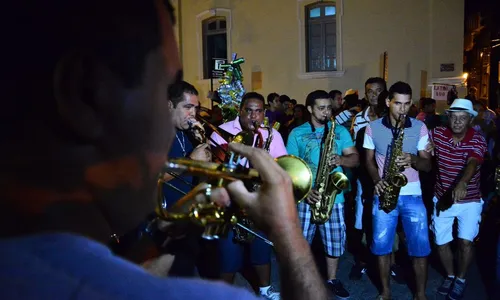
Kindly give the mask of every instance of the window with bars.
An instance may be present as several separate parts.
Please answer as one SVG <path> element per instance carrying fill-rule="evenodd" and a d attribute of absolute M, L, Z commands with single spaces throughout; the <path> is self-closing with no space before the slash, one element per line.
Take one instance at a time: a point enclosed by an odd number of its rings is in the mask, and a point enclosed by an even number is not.
<path fill-rule="evenodd" d="M 321 2 L 306 6 L 305 22 L 306 26 L 306 56 L 306 71 L 310 72 L 337 71 L 337 40 L 336 7 L 333 2 Z"/>
<path fill-rule="evenodd" d="M 227 59 L 227 30 L 226 21 L 225 17 L 214 17 L 204 20 L 202 25 L 203 29 L 202 33 L 203 37 L 203 74 L 205 80 L 211 78 L 214 67 L 214 59 Z"/>

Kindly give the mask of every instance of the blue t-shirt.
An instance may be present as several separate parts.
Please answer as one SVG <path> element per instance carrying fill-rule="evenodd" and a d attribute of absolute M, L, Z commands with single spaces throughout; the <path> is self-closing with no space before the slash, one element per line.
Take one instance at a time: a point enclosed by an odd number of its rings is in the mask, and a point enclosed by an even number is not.
<path fill-rule="evenodd" d="M 296 128 L 289 134 L 287 145 L 287 150 L 288 154 L 297 156 L 303 159 L 310 166 L 313 176 L 313 182 L 315 182 L 320 157 L 321 147 L 321 141 L 323 137 L 324 127 L 316 128 L 314 132 L 312 131 L 311 124 L 307 122 Z M 343 150 L 354 146 L 352 138 L 348 130 L 344 126 L 335 125 L 335 132 L 336 154 L 341 155 Z M 335 203 L 342 203 L 345 201 L 343 192 L 338 194 L 335 199 Z M 342 167 L 338 166 L 331 172 L 343 172 Z M 329 129 L 331 126 L 331 122 L 329 122 Z"/>
<path fill-rule="evenodd" d="M 182 131 L 176 130 L 176 136 L 173 141 L 172 146 L 168 154 L 168 158 L 180 158 L 189 156 L 193 150 L 193 145 L 188 137 L 188 134 Z M 163 186 L 164 200 L 165 198 L 168 207 L 169 207 L 179 200 L 184 195 L 178 191 L 168 186 L 168 184 L 173 185 L 175 187 L 186 193 L 192 190 L 192 187 L 177 178 L 173 178 L 173 179 Z M 183 176 L 179 176 L 189 183 L 193 184 L 193 176 L 181 175 Z"/>
<path fill-rule="evenodd" d="M 236 299 L 253 300 L 258 298 L 246 290 L 234 287 L 221 283 L 204 281 L 197 279 L 162 278 L 151 275 L 140 267 L 113 255 L 110 250 L 103 245 L 83 237 L 67 234 L 43 234 L 11 239 L 4 239 L 0 241 L 0 299 L 53 299 L 64 300 L 87 299 L 91 300 L 110 299 L 161 299 L 178 300 L 201 299 Z"/>

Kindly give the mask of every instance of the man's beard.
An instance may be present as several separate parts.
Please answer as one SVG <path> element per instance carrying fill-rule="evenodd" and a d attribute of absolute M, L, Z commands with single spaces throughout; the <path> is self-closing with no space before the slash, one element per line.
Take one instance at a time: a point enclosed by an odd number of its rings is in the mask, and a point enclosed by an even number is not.
<path fill-rule="evenodd" d="M 319 118 L 318 121 L 320 124 L 325 124 L 330 120 L 326 117 L 321 117 L 323 118 Z"/>

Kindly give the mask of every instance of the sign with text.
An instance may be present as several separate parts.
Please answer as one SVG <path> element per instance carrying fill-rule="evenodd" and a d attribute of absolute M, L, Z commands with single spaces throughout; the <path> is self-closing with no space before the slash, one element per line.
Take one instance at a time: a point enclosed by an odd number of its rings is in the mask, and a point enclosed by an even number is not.
<path fill-rule="evenodd" d="M 450 85 L 446 85 L 434 84 L 432 88 L 432 98 L 436 100 L 436 101 L 441 100 L 447 100 L 448 93 L 452 88 L 452 86 Z"/>
<path fill-rule="evenodd" d="M 212 78 L 222 78 L 224 73 L 224 69 L 221 66 L 227 63 L 227 59 L 215 58 L 213 58 L 214 62 L 214 67 L 212 71 Z"/>
<path fill-rule="evenodd" d="M 455 67 L 454 63 L 450 63 L 446 64 L 440 64 L 440 71 L 443 72 L 451 72 L 455 71 Z"/>

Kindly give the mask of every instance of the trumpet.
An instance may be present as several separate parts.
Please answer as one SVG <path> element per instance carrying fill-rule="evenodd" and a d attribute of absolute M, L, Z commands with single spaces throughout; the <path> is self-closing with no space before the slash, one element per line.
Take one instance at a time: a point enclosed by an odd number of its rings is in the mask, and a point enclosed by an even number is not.
<path fill-rule="evenodd" d="M 230 153 L 226 150 L 210 136 L 205 136 L 206 132 L 204 126 L 208 127 L 213 132 L 214 132 L 224 139 L 228 143 L 233 142 L 238 143 L 242 143 L 246 145 L 252 145 L 254 136 L 253 132 L 247 131 L 243 131 L 235 135 L 231 134 L 224 130 L 216 127 L 207 120 L 198 114 L 195 120 L 189 120 L 188 123 L 192 132 L 194 136 L 201 136 L 201 142 L 198 137 L 197 139 L 200 143 L 211 142 L 212 146 L 215 146 L 215 149 L 210 149 L 212 157 L 216 158 L 219 162 L 224 163 L 226 159 L 230 157 Z"/>
<path fill-rule="evenodd" d="M 156 210 L 158 217 L 166 221 L 179 222 L 191 222 L 200 226 L 204 227 L 203 238 L 208 239 L 217 239 L 226 235 L 232 226 L 237 226 L 257 236 L 262 238 L 238 222 L 246 216 L 246 212 L 235 206 L 229 208 L 221 207 L 212 202 L 199 202 L 196 196 L 204 192 L 205 196 L 209 197 L 213 188 L 220 187 L 234 180 L 241 180 L 249 182 L 261 182 L 258 170 L 246 168 L 238 164 L 229 163 L 221 164 L 189 160 L 180 157 L 179 159 L 172 159 L 165 164 L 163 172 L 187 173 L 196 176 L 204 176 L 214 179 L 209 183 L 203 183 L 183 197 L 170 207 L 165 206 L 163 196 L 159 193 Z M 305 198 L 312 188 L 312 173 L 308 165 L 301 159 L 292 155 L 286 155 L 274 159 L 291 177 L 295 201 L 300 202 Z M 160 174 L 158 184 L 160 188 L 164 174 Z"/>

